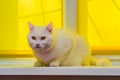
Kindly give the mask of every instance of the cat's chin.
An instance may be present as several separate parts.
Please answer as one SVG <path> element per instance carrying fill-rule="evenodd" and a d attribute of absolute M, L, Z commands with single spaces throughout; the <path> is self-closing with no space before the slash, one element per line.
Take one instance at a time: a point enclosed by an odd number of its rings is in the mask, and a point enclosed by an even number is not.
<path fill-rule="evenodd" d="M 41 48 L 36 47 L 32 47 L 33 50 L 40 50 Z"/>
<path fill-rule="evenodd" d="M 34 49 L 38 50 L 43 49 L 43 48 L 38 47 L 40 48 L 36 47 Z"/>
<path fill-rule="evenodd" d="M 38 47 L 40 48 L 36 47 L 32 49 L 39 50 L 44 50 L 46 48 L 44 47 Z"/>

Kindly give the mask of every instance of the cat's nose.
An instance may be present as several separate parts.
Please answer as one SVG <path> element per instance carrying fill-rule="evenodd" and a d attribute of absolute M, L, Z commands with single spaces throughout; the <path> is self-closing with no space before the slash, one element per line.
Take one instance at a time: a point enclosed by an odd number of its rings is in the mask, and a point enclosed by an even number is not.
<path fill-rule="evenodd" d="M 36 47 L 39 48 L 40 47 L 39 44 L 36 44 Z"/>

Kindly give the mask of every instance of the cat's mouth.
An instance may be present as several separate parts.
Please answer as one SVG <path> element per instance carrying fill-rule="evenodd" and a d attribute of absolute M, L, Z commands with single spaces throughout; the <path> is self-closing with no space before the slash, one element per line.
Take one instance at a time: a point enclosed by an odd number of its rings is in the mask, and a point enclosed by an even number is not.
<path fill-rule="evenodd" d="M 34 48 L 38 49 L 42 49 L 46 48 L 45 44 L 44 46 L 36 45 L 36 47 Z"/>
<path fill-rule="evenodd" d="M 40 47 L 36 46 L 38 47 L 35 48 L 42 48 Z"/>
<path fill-rule="evenodd" d="M 38 49 L 46 49 L 50 47 L 47 45 L 39 45 L 41 44 L 37 45 L 33 48 Z"/>
<path fill-rule="evenodd" d="M 39 50 L 43 49 L 39 46 L 38 48 L 37 45 L 34 49 Z"/>
<path fill-rule="evenodd" d="M 36 46 L 37 49 L 41 48 L 41 47 L 38 43 Z"/>

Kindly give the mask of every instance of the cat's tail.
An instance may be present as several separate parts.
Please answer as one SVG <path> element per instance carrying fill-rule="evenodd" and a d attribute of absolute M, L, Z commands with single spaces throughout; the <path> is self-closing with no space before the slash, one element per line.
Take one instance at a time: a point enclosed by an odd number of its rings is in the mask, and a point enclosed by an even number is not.
<path fill-rule="evenodd" d="M 112 66 L 111 61 L 109 59 L 105 58 L 97 58 L 91 57 L 91 59 L 90 64 L 94 66 Z"/>

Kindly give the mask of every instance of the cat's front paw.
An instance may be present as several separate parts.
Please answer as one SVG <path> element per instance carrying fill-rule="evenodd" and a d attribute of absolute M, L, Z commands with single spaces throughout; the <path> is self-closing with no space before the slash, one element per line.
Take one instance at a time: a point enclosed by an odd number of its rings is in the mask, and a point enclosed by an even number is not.
<path fill-rule="evenodd" d="M 58 67 L 59 66 L 59 62 L 55 61 L 53 62 L 51 62 L 49 66 L 52 67 Z"/>
<path fill-rule="evenodd" d="M 40 62 L 38 61 L 37 60 L 34 64 L 35 67 L 41 67 L 42 66 Z"/>

